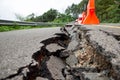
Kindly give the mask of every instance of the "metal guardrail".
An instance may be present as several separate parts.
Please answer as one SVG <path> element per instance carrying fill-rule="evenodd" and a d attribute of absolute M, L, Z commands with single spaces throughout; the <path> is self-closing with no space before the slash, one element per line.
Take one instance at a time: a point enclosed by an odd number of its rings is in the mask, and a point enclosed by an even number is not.
<path fill-rule="evenodd" d="M 61 25 L 65 25 L 67 23 L 57 23 L 43 22 L 28 22 L 16 21 L 4 20 L 0 20 L 0 25 L 9 26 L 15 25 L 24 26 L 35 26 L 48 25 L 57 25 L 57 26 Z"/>

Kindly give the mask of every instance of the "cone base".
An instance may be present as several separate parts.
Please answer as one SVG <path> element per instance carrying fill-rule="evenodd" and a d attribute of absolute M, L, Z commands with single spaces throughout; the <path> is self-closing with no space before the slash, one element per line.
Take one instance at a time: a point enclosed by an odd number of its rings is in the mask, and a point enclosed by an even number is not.
<path fill-rule="evenodd" d="M 84 18 L 83 24 L 99 24 L 100 23 L 99 20 L 95 14 L 96 13 L 91 13 L 93 14 L 88 14 L 85 19 Z"/>

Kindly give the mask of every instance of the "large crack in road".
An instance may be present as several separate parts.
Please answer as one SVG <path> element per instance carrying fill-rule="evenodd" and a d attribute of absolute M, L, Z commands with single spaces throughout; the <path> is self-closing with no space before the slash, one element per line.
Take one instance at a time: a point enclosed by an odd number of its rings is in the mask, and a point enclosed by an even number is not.
<path fill-rule="evenodd" d="M 119 54 L 117 55 L 110 51 L 105 51 L 107 50 L 96 41 L 92 40 L 91 35 L 90 36 L 92 30 L 85 27 L 78 26 L 74 25 L 70 26 L 72 27 L 65 27 L 61 28 L 61 33 L 56 33 L 55 35 L 57 36 L 49 38 L 42 41 L 40 42 L 43 44 L 45 44 L 40 48 L 41 49 L 33 53 L 32 57 L 33 59 L 29 65 L 23 66 L 18 69 L 17 73 L 9 75 L 8 77 L 0 79 L 2 80 L 13 79 L 17 76 L 22 76 L 22 79 L 20 80 L 119 80 L 120 78 L 120 71 L 119 73 L 120 68 L 120 64 L 114 65 L 112 62 L 113 59 L 117 59 L 118 56 L 119 58 Z M 113 36 L 115 39 L 119 41 L 119 35 L 114 35 L 109 33 L 102 30 L 98 30 L 101 34 L 106 35 L 105 34 Z"/>
<path fill-rule="evenodd" d="M 33 52 L 32 58 L 35 60 L 30 63 L 30 64 L 19 68 L 16 74 L 13 74 L 5 78 L 1 79 L 2 80 L 11 79 L 17 76 L 22 75 L 23 75 L 23 80 L 35 80 L 37 76 L 38 78 L 39 76 L 42 77 L 47 78 L 49 80 L 54 80 L 52 77 L 52 76 L 48 68 L 47 69 L 47 65 L 46 63 L 50 58 L 50 56 L 53 56 L 51 55 L 59 57 L 61 52 L 66 48 L 70 40 L 68 39 L 70 39 L 67 35 L 62 33 L 54 34 L 57 36 L 55 37 L 49 38 L 45 40 L 44 40 L 40 42 L 44 44 L 41 48 L 41 49 L 34 53 Z M 47 49 L 46 49 L 48 45 L 52 44 L 53 44 L 53 43 L 58 45 L 56 46 L 61 46 L 60 48 L 62 49 L 57 49 L 56 51 L 52 52 L 51 52 Z M 27 70 L 27 72 L 23 72 L 25 71 Z M 53 47 L 52 45 L 51 47 Z"/>

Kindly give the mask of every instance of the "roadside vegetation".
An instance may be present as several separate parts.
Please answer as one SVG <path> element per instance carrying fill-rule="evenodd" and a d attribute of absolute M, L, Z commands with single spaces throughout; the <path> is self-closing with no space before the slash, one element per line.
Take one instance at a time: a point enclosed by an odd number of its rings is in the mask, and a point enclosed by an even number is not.
<path fill-rule="evenodd" d="M 14 30 L 25 29 L 29 29 L 33 27 L 31 26 L 0 26 L 0 32 L 9 31 Z"/>
<path fill-rule="evenodd" d="M 19 26 L 15 25 L 17 26 L 0 26 L 0 32 L 4 32 L 8 31 L 17 30 L 27 29 L 40 28 L 45 28 L 52 27 L 50 28 L 55 27 L 59 27 L 57 26 L 52 25 L 44 26 Z"/>

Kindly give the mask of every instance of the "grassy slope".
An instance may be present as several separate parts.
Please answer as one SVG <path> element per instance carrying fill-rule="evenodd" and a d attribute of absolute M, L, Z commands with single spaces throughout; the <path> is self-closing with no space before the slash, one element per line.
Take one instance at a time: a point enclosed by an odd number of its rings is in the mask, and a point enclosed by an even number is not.
<path fill-rule="evenodd" d="M 58 27 L 56 26 L 0 26 L 0 32 L 11 31 L 11 30 L 15 30 L 28 29 L 36 28 L 40 28 L 53 27 Z"/>

